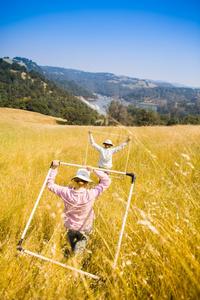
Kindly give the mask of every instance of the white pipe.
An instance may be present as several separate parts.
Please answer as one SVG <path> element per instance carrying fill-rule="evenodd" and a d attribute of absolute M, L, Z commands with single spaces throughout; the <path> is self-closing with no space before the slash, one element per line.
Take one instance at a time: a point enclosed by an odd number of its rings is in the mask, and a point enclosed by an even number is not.
<path fill-rule="evenodd" d="M 96 170 L 104 171 L 105 173 L 105 171 L 109 173 L 113 173 L 118 174 L 126 175 L 126 172 L 119 171 L 107 169 L 102 168 L 94 167 L 89 166 L 91 169 Z M 84 165 L 82 165 L 70 163 L 60 161 L 60 165 L 72 166 L 82 168 L 80 167 L 85 168 L 87 167 Z"/>
<path fill-rule="evenodd" d="M 27 255 L 33 256 L 37 258 L 42 259 L 42 260 L 50 262 L 54 264 L 76 272 L 89 277 L 97 280 L 100 279 L 98 276 L 92 274 L 70 266 L 59 262 L 54 260 L 38 254 L 28 250 L 25 249 L 24 248 L 22 253 L 29 254 Z"/>
<path fill-rule="evenodd" d="M 88 152 L 89 145 L 89 141 L 87 140 L 86 152 L 85 155 L 84 164 L 86 165 L 87 164 Z"/>
<path fill-rule="evenodd" d="M 129 159 L 131 146 L 131 142 L 129 142 L 128 149 L 127 158 L 125 168 L 125 172 L 127 172 L 127 170 Z"/>
<path fill-rule="evenodd" d="M 134 185 L 134 181 L 131 185 L 128 198 L 126 208 L 125 214 L 124 215 L 121 229 L 118 242 L 117 247 L 117 249 L 115 255 L 113 266 L 114 270 L 116 267 L 117 261 L 118 259 L 121 246 L 123 235 L 125 227 L 128 214 L 128 213 L 130 206 L 133 190 Z"/>
<path fill-rule="evenodd" d="M 23 240 L 26 234 L 31 222 L 35 212 L 38 205 L 43 192 L 46 186 L 47 181 L 51 170 L 51 168 L 50 168 L 45 179 L 41 189 L 38 196 L 32 211 L 27 223 L 21 237 L 21 240 Z"/>

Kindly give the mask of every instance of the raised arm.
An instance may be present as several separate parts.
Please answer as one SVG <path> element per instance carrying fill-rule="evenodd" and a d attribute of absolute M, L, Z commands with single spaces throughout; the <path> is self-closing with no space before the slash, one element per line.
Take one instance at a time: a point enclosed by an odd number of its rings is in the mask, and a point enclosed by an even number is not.
<path fill-rule="evenodd" d="M 101 151 L 102 147 L 95 143 L 93 136 L 90 130 L 89 133 L 89 139 L 90 143 L 93 147 L 99 151 Z"/>
<path fill-rule="evenodd" d="M 49 177 L 47 181 L 47 185 L 48 189 L 57 195 L 61 197 L 64 196 L 64 195 L 66 191 L 66 187 L 65 187 L 55 184 L 55 178 L 57 174 L 58 170 L 57 170 L 59 165 L 59 161 L 53 161 L 52 164 L 51 169 L 51 173 L 50 171 Z"/>
<path fill-rule="evenodd" d="M 126 141 L 120 145 L 112 148 L 112 153 L 115 153 L 121 150 L 125 147 L 127 146 L 131 139 L 130 138 L 129 136 Z"/>
<path fill-rule="evenodd" d="M 110 186 L 111 182 L 111 180 L 107 174 L 105 172 L 97 170 L 94 170 L 94 173 L 99 177 L 100 181 L 98 185 L 97 185 L 92 189 L 91 190 L 94 195 L 95 199 L 97 197 Z"/>

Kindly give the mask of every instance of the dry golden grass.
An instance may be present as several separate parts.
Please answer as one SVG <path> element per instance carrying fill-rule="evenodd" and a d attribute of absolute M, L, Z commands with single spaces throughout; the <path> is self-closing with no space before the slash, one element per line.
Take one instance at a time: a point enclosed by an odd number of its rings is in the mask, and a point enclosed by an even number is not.
<path fill-rule="evenodd" d="M 0 250 L 0 299 L 194 299 L 198 299 L 200 294 L 200 266 L 199 262 L 200 252 L 200 203 L 200 126 L 128 128 L 98 128 L 56 125 L 55 118 L 33 113 L 9 109 L 0 109 Z M 16 245 L 24 228 L 49 167 L 50 162 L 54 159 L 77 163 L 84 163 L 88 129 L 100 132 L 94 135 L 99 143 L 111 133 L 117 133 L 112 138 L 115 143 L 122 142 L 128 133 L 132 135 L 132 143 L 128 170 L 136 172 L 137 178 L 117 268 L 112 271 L 112 263 L 130 184 L 130 178 L 112 177 L 112 185 L 97 201 L 95 206 L 96 216 L 94 231 L 90 239 L 87 252 L 79 266 L 84 270 L 101 276 L 104 280 L 97 282 L 85 277 L 77 277 L 72 272 L 34 258 L 19 254 L 16 250 Z M 23 247 L 66 263 L 62 250 L 66 246 L 65 231 L 62 220 L 63 202 L 48 191 L 45 191 L 24 242 Z M 61 184 L 67 184 L 76 170 L 75 168 L 61 167 L 56 181 Z M 114 162 L 114 169 L 123 170 L 126 162 L 127 149 L 115 155 Z M 96 153 L 89 147 L 88 164 L 94 165 L 97 159 Z"/>

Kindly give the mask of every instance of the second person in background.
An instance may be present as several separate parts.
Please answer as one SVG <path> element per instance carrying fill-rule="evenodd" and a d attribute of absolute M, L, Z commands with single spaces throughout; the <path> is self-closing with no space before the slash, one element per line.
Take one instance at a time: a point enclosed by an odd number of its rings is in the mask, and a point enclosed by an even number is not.
<path fill-rule="evenodd" d="M 120 145 L 114 147 L 114 146 L 111 140 L 107 139 L 103 142 L 103 146 L 98 145 L 94 140 L 93 136 L 91 131 L 89 131 L 89 139 L 91 144 L 99 153 L 99 160 L 98 164 L 99 168 L 111 169 L 112 167 L 112 158 L 113 154 L 123 149 L 130 141 L 131 140 L 129 136 L 126 141 Z"/>

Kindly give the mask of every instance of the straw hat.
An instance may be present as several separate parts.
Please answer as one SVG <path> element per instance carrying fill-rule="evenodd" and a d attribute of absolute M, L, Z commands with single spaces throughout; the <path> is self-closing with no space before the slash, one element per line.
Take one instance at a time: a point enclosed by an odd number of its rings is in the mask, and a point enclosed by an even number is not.
<path fill-rule="evenodd" d="M 111 140 L 107 139 L 102 143 L 105 144 L 113 146 L 113 144 Z"/>
<path fill-rule="evenodd" d="M 90 178 L 90 172 L 88 170 L 84 169 L 78 169 L 78 170 L 75 177 L 71 178 L 73 179 L 78 178 L 84 181 L 88 182 L 92 182 L 92 180 Z"/>

